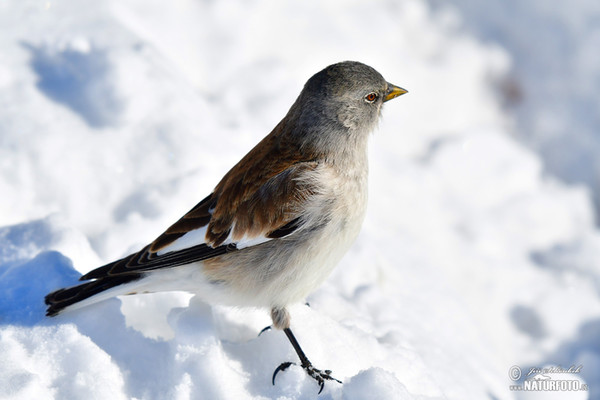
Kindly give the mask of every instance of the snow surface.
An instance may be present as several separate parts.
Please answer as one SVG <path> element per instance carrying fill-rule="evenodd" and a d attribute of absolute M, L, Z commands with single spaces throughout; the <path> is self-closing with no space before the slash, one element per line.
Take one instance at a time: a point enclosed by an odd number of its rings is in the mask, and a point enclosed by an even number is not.
<path fill-rule="evenodd" d="M 409 94 L 386 104 L 382 122 L 371 142 L 370 205 L 359 240 L 324 285 L 308 298 L 310 305 L 292 306 L 292 328 L 316 367 L 330 369 L 344 384 L 326 383 L 321 399 L 547 399 L 558 394 L 510 392 L 509 368 L 583 365 L 577 378 L 589 385 L 589 392 L 558 392 L 562 399 L 600 399 L 600 240 L 592 198 L 595 184 L 585 177 L 598 158 L 598 53 L 591 50 L 598 39 L 599 8 L 594 0 L 545 6 L 543 2 L 492 2 L 488 9 L 468 0 L 443 5 L 412 0 L 272 2 L 152 1 L 2 1 L 0 13 L 0 399 L 313 399 L 319 388 L 296 366 L 278 375 L 275 387 L 269 380 L 276 365 L 297 358 L 283 333 L 273 330 L 257 335 L 270 321 L 265 310 L 210 307 L 185 293 L 148 294 L 115 299 L 51 319 L 44 317 L 43 296 L 51 290 L 74 283 L 82 273 L 140 248 L 205 196 L 225 172 L 281 119 L 309 76 L 329 64 L 346 59 L 360 60 L 378 69 L 390 82 L 409 89 Z M 566 158 L 582 162 L 561 179 L 589 183 L 589 187 L 568 185 L 544 171 L 561 172 Z M 524 36 L 551 46 L 519 47 Z M 510 106 L 520 96 L 526 100 L 519 107 Z M 557 56 L 569 64 L 554 64 Z M 558 91 L 566 96 L 548 98 Z"/>
<path fill-rule="evenodd" d="M 496 0 L 481 1 L 473 0 L 454 0 L 450 6 L 447 1 L 431 0 L 438 7 L 457 7 L 460 11 L 458 18 L 468 30 L 475 32 L 482 40 L 495 42 L 510 50 L 513 62 L 513 68 L 502 85 L 506 98 L 506 105 L 511 108 L 519 124 L 519 128 L 514 133 L 525 143 L 541 155 L 548 170 L 568 182 L 584 183 L 592 189 L 596 209 L 600 210 L 600 136 L 600 50 L 600 3 L 596 1 L 574 0 L 564 7 L 545 0 L 514 1 Z"/>

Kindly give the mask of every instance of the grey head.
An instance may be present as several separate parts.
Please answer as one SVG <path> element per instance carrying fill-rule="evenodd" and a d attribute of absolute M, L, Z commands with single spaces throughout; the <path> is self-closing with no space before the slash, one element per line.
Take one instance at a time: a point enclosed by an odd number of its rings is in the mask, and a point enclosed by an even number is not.
<path fill-rule="evenodd" d="M 332 146 L 342 146 L 345 141 L 350 145 L 367 136 L 377 125 L 383 103 L 407 92 L 407 91 L 386 81 L 381 74 L 371 67 L 362 63 L 353 61 L 345 61 L 327 67 L 310 78 L 305 85 L 301 93 L 284 120 L 293 124 L 293 130 L 297 139 L 301 140 L 303 145 L 316 146 L 327 152 Z"/>

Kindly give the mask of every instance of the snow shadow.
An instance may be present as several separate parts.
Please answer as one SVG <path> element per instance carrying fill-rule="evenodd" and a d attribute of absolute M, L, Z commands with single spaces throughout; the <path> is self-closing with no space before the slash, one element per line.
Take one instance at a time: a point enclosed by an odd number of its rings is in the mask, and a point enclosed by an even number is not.
<path fill-rule="evenodd" d="M 600 369 L 600 318 L 586 322 L 580 326 L 576 335 L 571 339 L 560 344 L 556 350 L 540 361 L 535 365 L 527 366 L 521 369 L 528 372 L 532 368 L 542 368 L 552 366 L 568 369 L 572 366 L 576 367 L 581 366 L 581 371 L 576 375 L 582 378 L 588 386 L 589 400 L 600 400 L 600 376 L 598 372 Z M 569 374 L 565 374 L 564 379 L 572 379 Z M 523 376 L 519 382 L 522 384 Z"/>
<path fill-rule="evenodd" d="M 30 329 L 31 341 L 23 341 L 20 345 L 33 349 L 47 341 L 51 343 L 61 326 L 75 326 L 78 333 L 71 338 L 75 341 L 67 341 L 61 351 L 74 354 L 82 351 L 77 345 L 81 337 L 88 337 L 102 352 L 107 353 L 121 371 L 128 371 L 125 382 L 127 395 L 138 398 L 161 398 L 151 396 L 150 393 L 170 393 L 169 379 L 163 379 L 169 372 L 170 347 L 168 343 L 146 338 L 140 333 L 126 326 L 125 319 L 120 310 L 120 303 L 116 298 L 95 305 L 93 310 L 76 310 L 51 318 L 45 316 L 44 296 L 53 290 L 77 284 L 81 274 L 73 269 L 71 260 L 56 251 L 43 251 L 30 260 L 5 262 L 0 264 L 0 329 L 16 326 Z M 69 370 L 69 365 L 57 363 L 56 369 Z M 39 330 L 40 326 L 51 328 L 46 330 Z M 86 357 L 83 352 L 76 357 Z M 89 357 L 96 357 L 90 353 Z"/>
<path fill-rule="evenodd" d="M 564 342 L 558 348 L 545 362 L 549 365 L 560 365 L 565 368 L 569 368 L 571 365 L 582 366 L 580 376 L 587 382 L 589 389 L 589 400 L 600 400 L 600 374 L 597 373 L 600 369 L 600 319 L 596 319 L 587 322 L 581 325 L 576 336 L 573 340 Z"/>
<path fill-rule="evenodd" d="M 510 318 L 515 327 L 520 331 L 528 335 L 533 339 L 541 339 L 547 336 L 547 331 L 543 321 L 535 309 L 532 308 L 525 305 L 516 305 L 510 309 Z"/>
<path fill-rule="evenodd" d="M 82 42 L 63 46 L 51 46 L 47 45 L 37 46 L 22 42 L 23 47 L 31 52 L 32 58 L 30 63 L 31 67 L 38 77 L 37 87 L 45 95 L 54 101 L 67 107 L 80 116 L 90 127 L 99 128 L 116 125 L 123 108 L 122 102 L 118 97 L 112 82 L 112 68 L 106 51 L 95 48 L 86 42 Z"/>
<path fill-rule="evenodd" d="M 46 308 L 43 297 L 51 291 L 59 288 L 76 284 L 80 275 L 72 266 L 70 259 L 55 251 L 46 251 L 27 261 L 13 261 L 0 264 L 0 317 L 0 324 L 12 324 L 26 326 L 31 326 L 44 321 Z"/>

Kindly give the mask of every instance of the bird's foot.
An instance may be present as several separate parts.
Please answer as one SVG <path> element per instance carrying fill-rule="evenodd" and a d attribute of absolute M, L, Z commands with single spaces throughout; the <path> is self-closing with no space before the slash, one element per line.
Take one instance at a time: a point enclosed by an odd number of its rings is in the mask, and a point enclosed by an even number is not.
<path fill-rule="evenodd" d="M 341 381 L 331 376 L 332 370 L 320 370 L 312 366 L 310 362 L 307 365 L 303 364 L 301 365 L 308 375 L 314 379 L 318 383 L 320 388 L 318 394 L 320 394 L 324 387 L 325 381 L 330 380 L 336 381 L 341 384 Z M 297 365 L 296 363 L 290 362 L 284 362 L 277 367 L 273 374 L 272 383 L 274 386 L 276 377 L 279 372 L 284 371 L 292 365 Z"/>

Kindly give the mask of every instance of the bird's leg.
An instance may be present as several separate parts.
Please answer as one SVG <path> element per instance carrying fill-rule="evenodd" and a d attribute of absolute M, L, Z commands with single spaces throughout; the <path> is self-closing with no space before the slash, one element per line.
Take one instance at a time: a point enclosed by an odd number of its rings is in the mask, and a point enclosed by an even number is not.
<path fill-rule="evenodd" d="M 286 310 L 274 310 L 271 311 L 276 328 L 278 320 L 275 317 L 275 313 L 280 312 L 285 314 L 287 325 L 283 330 L 297 354 L 301 362 L 301 366 L 307 373 L 311 377 L 316 380 L 320 387 L 319 394 L 323 391 L 325 380 L 333 380 L 342 383 L 341 381 L 331 376 L 331 370 L 320 370 L 314 367 L 303 351 L 290 328 L 289 327 L 289 315 Z M 295 363 L 291 362 L 284 362 L 277 367 L 273 374 L 272 380 L 273 386 L 275 383 L 275 379 L 278 373 L 285 370 Z"/>

